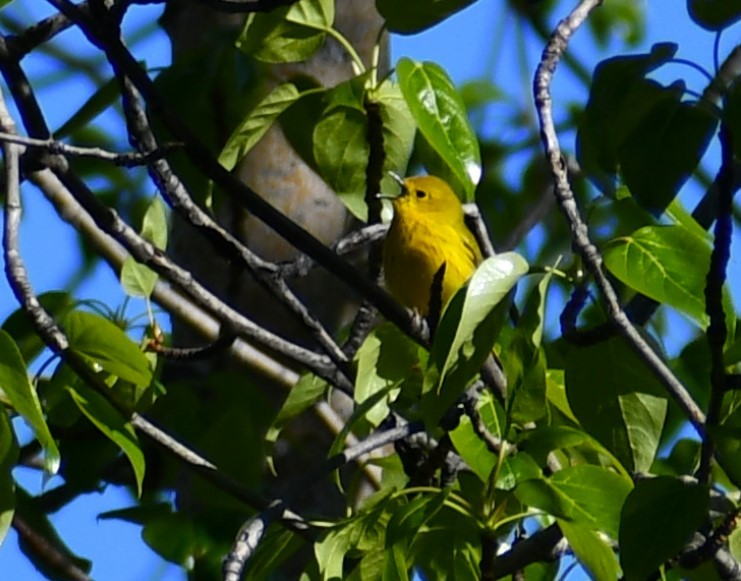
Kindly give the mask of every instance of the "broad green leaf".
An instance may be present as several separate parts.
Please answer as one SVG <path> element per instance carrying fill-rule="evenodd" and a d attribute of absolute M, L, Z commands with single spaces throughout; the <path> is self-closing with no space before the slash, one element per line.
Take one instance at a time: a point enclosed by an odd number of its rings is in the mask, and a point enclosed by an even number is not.
<path fill-rule="evenodd" d="M 302 97 L 304 93 L 300 92 L 294 83 L 283 83 L 277 87 L 269 94 L 253 109 L 247 115 L 231 135 L 224 146 L 218 158 L 219 163 L 227 169 L 231 171 L 273 125 L 284 111 Z"/>
<path fill-rule="evenodd" d="M 448 75 L 439 65 L 429 62 L 419 63 L 403 57 L 398 63 L 396 68 L 402 93 L 422 135 L 432 148 L 449 167 L 465 191 L 465 201 L 472 201 L 475 188 L 481 177 L 481 161 L 478 140 L 468 120 L 464 103 Z"/>
<path fill-rule="evenodd" d="M 142 224 L 141 235 L 158 249 L 163 250 L 167 248 L 168 234 L 168 223 L 165 205 L 159 196 L 154 196 L 145 213 Z"/>
<path fill-rule="evenodd" d="M 338 524 L 328 531 L 320 541 L 314 543 L 314 553 L 318 563 L 321 579 L 326 581 L 344 578 L 343 565 L 346 554 L 354 549 L 370 552 L 385 549 L 385 531 L 390 516 L 393 512 L 390 508 L 398 509 L 399 501 L 390 501 L 384 498 L 384 501 L 367 512 L 362 512 L 350 519 Z"/>
<path fill-rule="evenodd" d="M 404 381 L 404 389 L 410 390 L 412 382 L 419 383 L 414 369 L 418 364 L 417 345 L 391 324 L 383 324 L 371 332 L 356 353 L 357 371 L 355 387 L 353 395 L 356 403 L 360 404 L 367 399 L 392 384 L 397 385 Z M 374 428 L 389 414 L 389 404 L 395 400 L 400 388 L 388 392 L 388 398 L 382 400 L 367 412 L 365 417 Z"/>
<path fill-rule="evenodd" d="M 16 343 L 24 361 L 31 362 L 41 353 L 46 346 L 38 335 L 23 308 L 18 308 L 3 322 L 2 329 L 8 333 Z M 51 291 L 37 296 L 41 306 L 55 319 L 63 317 L 73 306 L 73 301 L 68 293 L 55 291 Z"/>
<path fill-rule="evenodd" d="M 540 509 L 553 516 L 601 530 L 613 538 L 617 538 L 620 524 L 620 512 L 624 502 L 632 487 L 630 479 L 616 474 L 605 468 L 586 464 L 567 468 L 557 472 L 547 479 L 532 479 L 521 482 L 515 490 L 515 495 L 523 504 Z"/>
<path fill-rule="evenodd" d="M 271 470 L 275 475 L 275 469 L 273 461 L 273 454 L 276 442 L 284 427 L 294 418 L 312 406 L 324 397 L 328 389 L 328 384 L 323 380 L 312 374 L 304 374 L 291 389 L 278 414 L 265 435 L 266 451 L 266 459 Z"/>
<path fill-rule="evenodd" d="M 698 485 L 685 483 L 670 477 L 660 476 L 638 481 L 634 489 L 628 496 L 623 507 L 619 533 L 620 560 L 626 580 L 642 580 L 650 577 L 653 572 L 667 560 L 677 555 L 695 532 L 708 517 L 709 494 L 706 487 Z"/>
<path fill-rule="evenodd" d="M 537 286 L 533 288 L 521 317 L 520 323 L 517 327 L 527 329 L 530 333 L 530 342 L 536 348 L 541 346 L 542 342 L 543 330 L 545 322 L 545 307 L 548 288 L 553 276 L 553 270 L 551 269 L 542 277 Z M 553 267 L 553 269 L 558 268 L 558 260 Z"/>
<path fill-rule="evenodd" d="M 133 427 L 104 397 L 81 381 L 77 381 L 73 386 L 68 386 L 69 393 L 81 411 L 101 432 L 118 446 L 127 457 L 133 470 L 138 493 L 140 496 L 145 469 L 145 459 Z"/>
<path fill-rule="evenodd" d="M 545 466 L 548 454 L 554 450 L 574 448 L 588 449 L 610 459 L 616 471 L 629 479 L 629 475 L 615 457 L 596 440 L 584 431 L 564 425 L 558 426 L 542 426 L 524 432 L 522 439 L 518 444 L 518 449 L 528 452 L 540 466 Z"/>
<path fill-rule="evenodd" d="M 120 274 L 120 281 L 123 289 L 126 294 L 132 297 L 142 297 L 146 298 L 150 297 L 159 279 L 159 275 L 147 266 L 138 262 L 131 256 L 127 256 L 122 266 Z"/>
<path fill-rule="evenodd" d="M 406 557 L 418 568 L 419 577 L 426 579 L 443 579 L 472 580 L 480 579 L 481 547 L 481 529 L 477 520 L 468 515 L 463 515 L 455 510 L 440 510 L 419 532 L 412 543 L 410 554 Z"/>
<path fill-rule="evenodd" d="M 680 100 L 684 97 L 685 86 L 678 84 L 661 90 L 665 93 L 658 99 L 653 108 L 642 117 L 640 126 L 619 145 L 620 172 L 626 185 L 641 206 L 655 215 L 661 214 L 675 197 L 688 178 L 694 173 L 712 138 L 715 134 L 718 123 L 717 115 L 708 107 Z"/>
<path fill-rule="evenodd" d="M 466 287 L 458 291 L 444 312 L 432 346 L 425 382 L 422 406 L 425 410 L 425 420 L 428 425 L 435 425 L 445 412 L 463 392 L 470 381 L 489 357 L 502 321 L 502 310 L 497 308 L 507 296 L 518 280 L 528 272 L 528 264 L 520 255 L 510 252 L 492 257 L 484 261 L 477 269 Z"/>
<path fill-rule="evenodd" d="M 254 13 L 249 16 L 237 43 L 239 49 L 261 61 L 269 63 L 281 63 L 303 61 L 315 53 L 325 41 L 326 31 L 331 27 L 334 20 L 334 0 L 300 0 L 290 5 L 281 7 L 266 13 Z"/>
<path fill-rule="evenodd" d="M 3 409 L 0 413 L 0 545 L 2 545 L 12 521 L 15 509 L 15 481 L 12 472 L 18 461 L 18 444 L 8 415 Z"/>
<path fill-rule="evenodd" d="M 124 380 L 139 386 L 148 386 L 152 378 L 152 371 L 144 354 L 134 342 L 117 326 L 103 317 L 82 311 L 75 311 L 66 316 L 63 324 L 69 340 L 71 349 L 98 364 L 106 371 Z"/>
<path fill-rule="evenodd" d="M 451 489 L 444 489 L 433 495 L 422 495 L 415 498 L 392 515 L 387 525 L 385 543 L 388 549 L 395 544 L 400 543 L 408 546 L 413 538 L 422 527 L 441 510 L 450 493 Z"/>
<path fill-rule="evenodd" d="M 4 331 L 0 329 L 0 387 L 13 407 L 31 426 L 44 451 L 44 469 L 50 474 L 54 474 L 58 471 L 60 460 L 59 451 L 47 425 L 37 393 L 28 378 L 26 365 L 17 346 L 11 337 Z"/>
<path fill-rule="evenodd" d="M 400 175 L 405 175 L 413 147 L 416 127 L 411 113 L 398 84 L 388 79 L 370 93 L 369 97 L 371 101 L 377 105 L 382 123 L 383 147 L 385 154 L 383 166 L 384 173 L 382 181 L 381 192 L 393 191 L 396 183 L 387 172 L 392 171 Z"/>
<path fill-rule="evenodd" d="M 142 538 L 155 552 L 168 561 L 187 568 L 192 568 L 194 557 L 199 557 L 207 553 L 212 547 L 214 542 L 209 533 L 201 529 L 201 525 L 192 517 L 182 511 L 180 512 L 170 512 L 157 516 L 146 523 L 142 531 Z"/>
<path fill-rule="evenodd" d="M 313 154 L 322 177 L 339 195 L 349 210 L 362 221 L 367 220 L 367 209 L 364 202 L 366 186 L 366 173 L 370 151 L 370 146 L 367 140 L 368 126 L 368 119 L 364 111 L 348 106 L 334 106 L 328 108 L 314 128 L 313 139 Z"/>
<path fill-rule="evenodd" d="M 502 357 L 505 374 L 508 380 L 509 398 L 509 410 L 512 421 L 518 423 L 525 423 L 541 419 L 546 413 L 546 361 L 543 349 L 532 344 L 527 334 L 533 335 L 529 329 L 519 326 L 515 330 L 513 338 Z"/>
<path fill-rule="evenodd" d="M 663 90 L 657 82 L 645 80 L 645 76 L 671 59 L 676 54 L 677 46 L 666 43 L 654 45 L 650 53 L 637 55 L 615 57 L 601 62 L 596 68 L 588 102 L 581 120 L 577 135 L 577 160 L 589 177 L 601 191 L 610 195 L 615 191 L 617 173 L 620 165 L 619 148 L 634 131 L 639 131 L 644 116 L 663 94 Z"/>
<path fill-rule="evenodd" d="M 386 25 L 390 31 L 401 34 L 413 34 L 431 27 L 473 3 L 476 0 L 408 0 L 404 2 L 399 2 L 395 0 L 376 0 L 376 7 L 386 21 Z"/>
<path fill-rule="evenodd" d="M 70 579 L 66 564 L 71 563 L 85 573 L 89 573 L 92 567 L 92 562 L 73 553 L 60 536 L 45 512 L 41 508 L 40 503 L 21 486 L 16 486 L 16 514 L 32 528 L 38 539 L 44 539 L 41 543 L 28 542 L 24 537 L 19 537 L 18 546 L 31 563 L 39 570 L 41 578 L 53 580 Z M 49 559 L 50 550 L 59 555 L 60 559 Z"/>
<path fill-rule="evenodd" d="M 709 431 L 714 441 L 716 448 L 716 452 L 723 461 L 723 467 L 727 477 L 738 487 L 741 485 L 741 407 L 738 407 L 728 415 L 720 426 L 713 426 Z"/>
<path fill-rule="evenodd" d="M 567 353 L 565 374 L 567 395 L 571 409 L 585 430 L 615 455 L 622 465 L 630 472 L 644 472 L 649 470 L 659 445 L 667 407 L 666 390 L 622 338 L 614 338 L 585 348 L 570 347 Z"/>
<path fill-rule="evenodd" d="M 627 236 L 614 239 L 604 246 L 603 255 L 606 267 L 618 279 L 631 288 L 659 302 L 664 303 L 687 315 L 703 327 L 707 324 L 704 296 L 705 280 L 709 265 L 711 249 L 706 240 L 695 236 L 689 231 L 678 225 L 666 226 L 646 226 Z"/>
<path fill-rule="evenodd" d="M 613 549 L 606 544 L 599 536 L 587 526 L 559 519 L 558 524 L 575 555 L 590 574 L 591 578 L 600 581 L 611 581 L 620 577 L 618 561 Z"/>
<path fill-rule="evenodd" d="M 735 2 L 726 0 L 687 0 L 687 9 L 690 16 L 695 23 L 709 31 L 718 32 L 733 25 L 741 19 L 741 5 Z"/>

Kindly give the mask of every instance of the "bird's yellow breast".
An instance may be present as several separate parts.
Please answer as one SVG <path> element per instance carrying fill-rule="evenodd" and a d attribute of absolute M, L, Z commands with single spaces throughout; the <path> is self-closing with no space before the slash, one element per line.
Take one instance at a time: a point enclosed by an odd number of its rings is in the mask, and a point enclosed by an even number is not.
<path fill-rule="evenodd" d="M 440 291 L 441 306 L 445 305 L 456 291 L 469 279 L 481 258 L 475 241 L 463 222 L 462 217 L 448 221 L 442 220 L 440 216 L 429 216 L 397 209 L 384 248 L 384 269 L 388 290 L 405 306 L 415 309 L 424 316 L 428 315 L 432 294 L 434 277 L 444 263 L 445 270 Z"/>

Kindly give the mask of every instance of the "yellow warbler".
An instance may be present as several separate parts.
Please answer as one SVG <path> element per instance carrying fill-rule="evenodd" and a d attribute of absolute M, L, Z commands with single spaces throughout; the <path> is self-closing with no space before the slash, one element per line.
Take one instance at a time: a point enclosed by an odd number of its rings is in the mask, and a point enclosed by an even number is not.
<path fill-rule="evenodd" d="M 439 308 L 444 307 L 452 296 L 470 277 L 482 258 L 481 252 L 475 238 L 464 222 L 464 213 L 460 201 L 447 183 L 438 177 L 422 176 L 403 179 L 397 177 L 402 187 L 401 195 L 392 199 L 394 215 L 384 246 L 383 266 L 387 286 L 392 295 L 404 305 L 417 311 L 424 316 L 428 316 L 434 291 L 441 294 L 434 300 L 440 300 Z M 443 274 L 442 281 L 434 279 Z"/>

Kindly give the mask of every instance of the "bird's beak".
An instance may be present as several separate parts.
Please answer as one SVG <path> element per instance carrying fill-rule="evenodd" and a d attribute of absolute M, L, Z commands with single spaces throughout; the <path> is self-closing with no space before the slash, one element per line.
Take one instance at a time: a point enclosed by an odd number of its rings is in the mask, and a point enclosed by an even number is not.
<path fill-rule="evenodd" d="M 402 189 L 403 190 L 405 190 L 405 184 L 403 178 L 394 172 L 392 171 L 387 171 L 388 175 L 394 179 L 399 185 Z"/>
<path fill-rule="evenodd" d="M 407 193 L 407 191 L 404 180 L 399 175 L 391 171 L 387 171 L 388 175 L 392 177 L 399 185 L 401 189 L 400 195 L 392 195 L 380 193 L 376 194 L 377 199 L 384 199 L 393 200 L 403 196 Z"/>

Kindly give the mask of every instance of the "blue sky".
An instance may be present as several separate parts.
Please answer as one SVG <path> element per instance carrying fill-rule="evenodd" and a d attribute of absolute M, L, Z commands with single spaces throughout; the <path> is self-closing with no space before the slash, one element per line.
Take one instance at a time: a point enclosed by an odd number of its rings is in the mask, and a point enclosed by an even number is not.
<path fill-rule="evenodd" d="M 87 495 L 53 516 L 53 522 L 74 551 L 94 561 L 92 574 L 96 579 L 118 581 L 155 579 L 176 580 L 185 577 L 178 568 L 164 563 L 141 542 L 139 527 L 116 521 L 96 521 L 97 513 L 131 505 L 131 500 L 125 492 L 112 487 L 102 494 Z M 405 56 L 440 63 L 458 83 L 478 77 L 483 73 L 489 55 L 492 35 L 504 31 L 504 45 L 516 43 L 513 22 L 502 22 L 502 2 L 493 0 L 481 0 L 471 7 L 428 32 L 410 37 L 395 37 L 392 42 L 393 59 Z M 51 208 L 38 196 L 26 195 L 26 206 L 21 238 L 21 245 L 36 292 L 58 288 L 64 284 L 77 262 L 75 236 L 68 227 L 59 221 Z M 647 4 L 648 34 L 643 50 L 655 42 L 681 39 L 680 56 L 694 60 L 711 69 L 713 37 L 689 23 L 684 4 L 673 0 L 653 0 Z M 0 548 L 0 568 L 14 579 L 34 580 L 42 578 L 18 551 L 15 534 L 12 530 Z M 109 270 L 102 268 L 80 288 L 79 297 L 98 298 L 115 305 L 122 299 L 116 279 Z M 497 78 L 521 87 L 522 102 L 530 102 L 530 76 L 524 77 L 516 67 L 515 62 L 504 53 L 496 65 Z M 79 99 L 57 99 L 47 90 L 40 93 L 52 126 L 59 126 L 79 105 Z M 149 67 L 166 66 L 169 51 L 161 34 L 145 45 L 137 46 L 138 55 L 146 55 Z M 557 74 L 553 93 L 556 100 L 586 100 L 586 92 L 564 74 Z M 705 81 L 693 71 L 675 64 L 657 75 L 662 81 L 678 74 L 687 78 L 689 86 L 701 90 Z M 159 6 L 132 6 L 126 24 L 133 25 L 136 20 L 153 21 L 159 13 Z M 0 283 L 0 322 L 15 308 L 16 303 L 3 279 Z M 19 481 L 31 491 L 38 491 L 43 483 L 37 473 L 18 468 L 16 474 Z M 589 63 L 595 60 L 596 48 L 579 41 L 588 37 L 583 30 L 577 40 L 576 53 Z M 15 4 L 32 10 L 34 14 L 49 13 L 46 3 L 16 0 Z M 740 281 L 738 235 L 731 264 L 731 280 Z M 75 50 L 86 51 L 86 42 L 67 33 L 64 41 L 74 44 Z M 533 64 L 542 49 L 531 39 L 525 40 Z M 48 63 L 42 60 L 28 63 L 30 71 L 48 71 Z M 80 83 L 73 94 L 88 94 L 93 87 L 88 81 L 74 81 Z M 691 209 L 699 193 L 689 189 L 682 196 Z M 505 109 L 496 109 L 488 119 L 493 131 Z M 53 244 L 55 260 L 49 261 L 49 248 Z M 728 34 L 722 46 L 728 47 L 732 36 Z M 57 483 L 53 478 L 45 487 L 54 487 Z M 144 309 L 142 303 L 134 308 Z"/>

